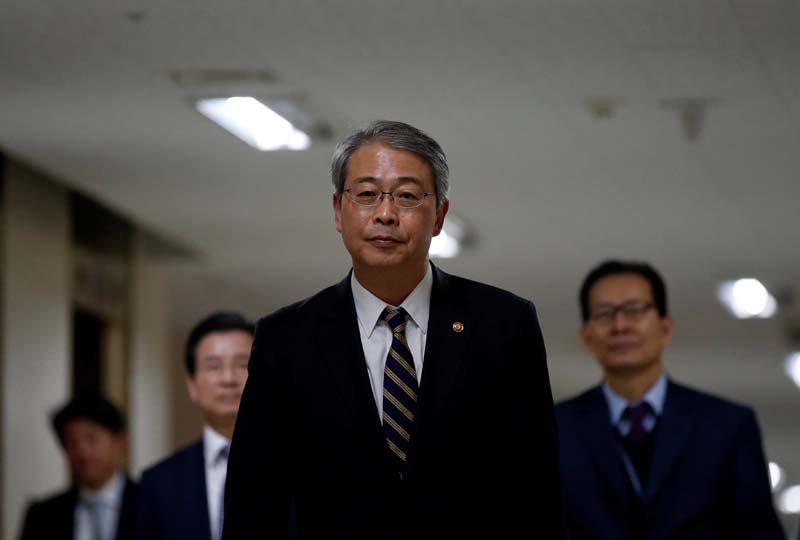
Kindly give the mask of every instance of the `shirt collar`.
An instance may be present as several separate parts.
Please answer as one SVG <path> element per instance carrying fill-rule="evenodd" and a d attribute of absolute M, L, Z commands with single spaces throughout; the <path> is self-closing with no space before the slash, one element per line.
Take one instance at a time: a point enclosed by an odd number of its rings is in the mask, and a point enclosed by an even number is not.
<path fill-rule="evenodd" d="M 361 328 L 365 335 L 370 338 L 387 304 L 378 298 L 359 283 L 353 271 L 351 275 L 351 285 L 358 321 Z M 400 306 L 391 306 L 404 308 L 417 327 L 426 335 L 430 308 L 430 300 L 433 283 L 432 267 L 428 263 L 425 275 Z"/>
<path fill-rule="evenodd" d="M 126 481 L 124 474 L 120 472 L 116 472 L 108 482 L 103 487 L 96 491 L 86 488 L 80 488 L 80 498 L 85 501 L 92 501 L 98 503 L 103 506 L 116 509 L 120 507 L 123 493 Z"/>
<path fill-rule="evenodd" d="M 642 400 L 634 401 L 630 402 L 612 390 L 608 383 L 604 381 L 601 387 L 606 399 L 608 405 L 610 418 L 612 425 L 618 424 L 624 412 L 625 408 L 631 405 L 636 405 L 645 401 L 652 407 L 653 411 L 656 416 L 661 416 L 663 409 L 666 396 L 667 386 L 667 379 L 666 374 L 662 373 L 658 380 L 645 394 Z"/>
<path fill-rule="evenodd" d="M 220 453 L 225 447 L 230 445 L 230 440 L 220 434 L 208 425 L 205 425 L 203 429 L 204 460 L 207 467 L 213 467 L 217 463 Z"/>

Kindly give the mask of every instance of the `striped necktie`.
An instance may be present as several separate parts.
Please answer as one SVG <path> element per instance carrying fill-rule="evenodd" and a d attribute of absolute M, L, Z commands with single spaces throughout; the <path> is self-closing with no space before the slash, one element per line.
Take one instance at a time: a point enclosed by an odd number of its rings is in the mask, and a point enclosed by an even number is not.
<path fill-rule="evenodd" d="M 418 383 L 412 355 L 405 337 L 407 314 L 403 308 L 386 308 L 381 316 L 389 325 L 392 331 L 392 342 L 386 362 L 384 372 L 383 405 L 383 423 L 388 445 L 394 457 L 399 477 L 403 478 L 412 433 L 418 394 Z"/>

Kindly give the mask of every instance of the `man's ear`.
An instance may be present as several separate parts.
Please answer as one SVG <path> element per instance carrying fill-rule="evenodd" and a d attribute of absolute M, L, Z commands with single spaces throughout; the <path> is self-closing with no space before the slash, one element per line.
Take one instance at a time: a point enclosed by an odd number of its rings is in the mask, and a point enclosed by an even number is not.
<path fill-rule="evenodd" d="M 335 224 L 337 232 L 342 233 L 341 214 L 341 195 L 334 193 L 332 197 L 332 203 L 334 212 Z"/>
<path fill-rule="evenodd" d="M 437 206 L 436 213 L 436 220 L 433 232 L 433 236 L 436 236 L 440 234 L 443 227 L 444 220 L 449 209 L 449 199 L 444 199 L 441 204 Z"/>
<path fill-rule="evenodd" d="M 185 380 L 188 394 L 190 399 L 193 403 L 197 403 L 197 389 L 196 384 L 192 376 L 187 375 Z"/>
<path fill-rule="evenodd" d="M 665 315 L 667 316 L 662 317 L 660 321 L 663 337 L 663 342 L 662 346 L 668 345 L 671 341 L 673 333 L 674 326 L 673 319 L 669 315 Z"/>

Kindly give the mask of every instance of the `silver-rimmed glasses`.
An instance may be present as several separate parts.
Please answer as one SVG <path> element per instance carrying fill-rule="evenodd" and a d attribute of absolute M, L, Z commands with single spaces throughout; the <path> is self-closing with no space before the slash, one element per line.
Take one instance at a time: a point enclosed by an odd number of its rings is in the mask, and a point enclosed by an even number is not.
<path fill-rule="evenodd" d="M 343 190 L 351 201 L 360 206 L 365 207 L 373 207 L 377 205 L 382 201 L 384 196 L 389 196 L 395 206 L 400 208 L 409 209 L 416 208 L 422 205 L 426 197 L 436 195 L 433 193 L 426 192 L 419 186 L 415 185 L 403 186 L 389 192 L 383 191 L 372 185 L 360 185 L 354 188 L 347 188 Z"/>

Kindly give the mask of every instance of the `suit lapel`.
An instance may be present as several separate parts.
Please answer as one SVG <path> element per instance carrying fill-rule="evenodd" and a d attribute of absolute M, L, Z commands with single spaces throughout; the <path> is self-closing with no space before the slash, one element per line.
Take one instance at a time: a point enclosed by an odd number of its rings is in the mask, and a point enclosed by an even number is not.
<path fill-rule="evenodd" d="M 133 532 L 135 528 L 135 521 L 136 489 L 136 485 L 131 481 L 129 477 L 126 477 L 117 529 L 116 536 L 116 540 L 129 540 L 133 538 Z"/>
<path fill-rule="evenodd" d="M 211 540 L 210 518 L 206 485 L 206 476 L 203 439 L 194 444 L 187 455 L 186 466 L 187 470 L 182 476 L 185 486 L 184 492 L 190 495 L 185 501 L 184 518 L 189 525 L 191 531 L 187 538 L 202 540 Z"/>
<path fill-rule="evenodd" d="M 668 474 L 678 459 L 691 431 L 692 424 L 690 403 L 686 400 L 681 388 L 670 382 L 667 391 L 663 414 L 656 431 L 649 481 L 645 493 L 645 500 L 651 500 L 658 492 Z"/>
<path fill-rule="evenodd" d="M 452 278 L 432 264 L 434 279 L 432 291 L 421 382 L 420 387 L 418 429 L 435 416 L 444 405 L 455 381 L 466 353 L 466 347 L 473 329 L 473 319 L 460 302 L 457 292 L 453 290 Z M 456 322 L 461 324 L 454 329 Z"/>
<path fill-rule="evenodd" d="M 333 288 L 333 295 L 329 306 L 323 306 L 318 327 L 319 337 L 317 341 L 316 355 L 319 359 L 323 377 L 333 382 L 347 412 L 343 419 L 350 418 L 361 431 L 374 433 L 376 440 L 385 447 L 382 424 L 379 419 L 364 356 L 350 282 L 350 274 Z"/>
<path fill-rule="evenodd" d="M 618 445 L 614 437 L 614 431 L 609 419 L 608 405 L 599 386 L 591 390 L 584 398 L 582 404 L 582 413 L 584 417 L 584 421 L 578 423 L 581 439 L 588 455 L 589 455 L 602 476 L 622 500 L 628 496 L 626 473 Z"/>

